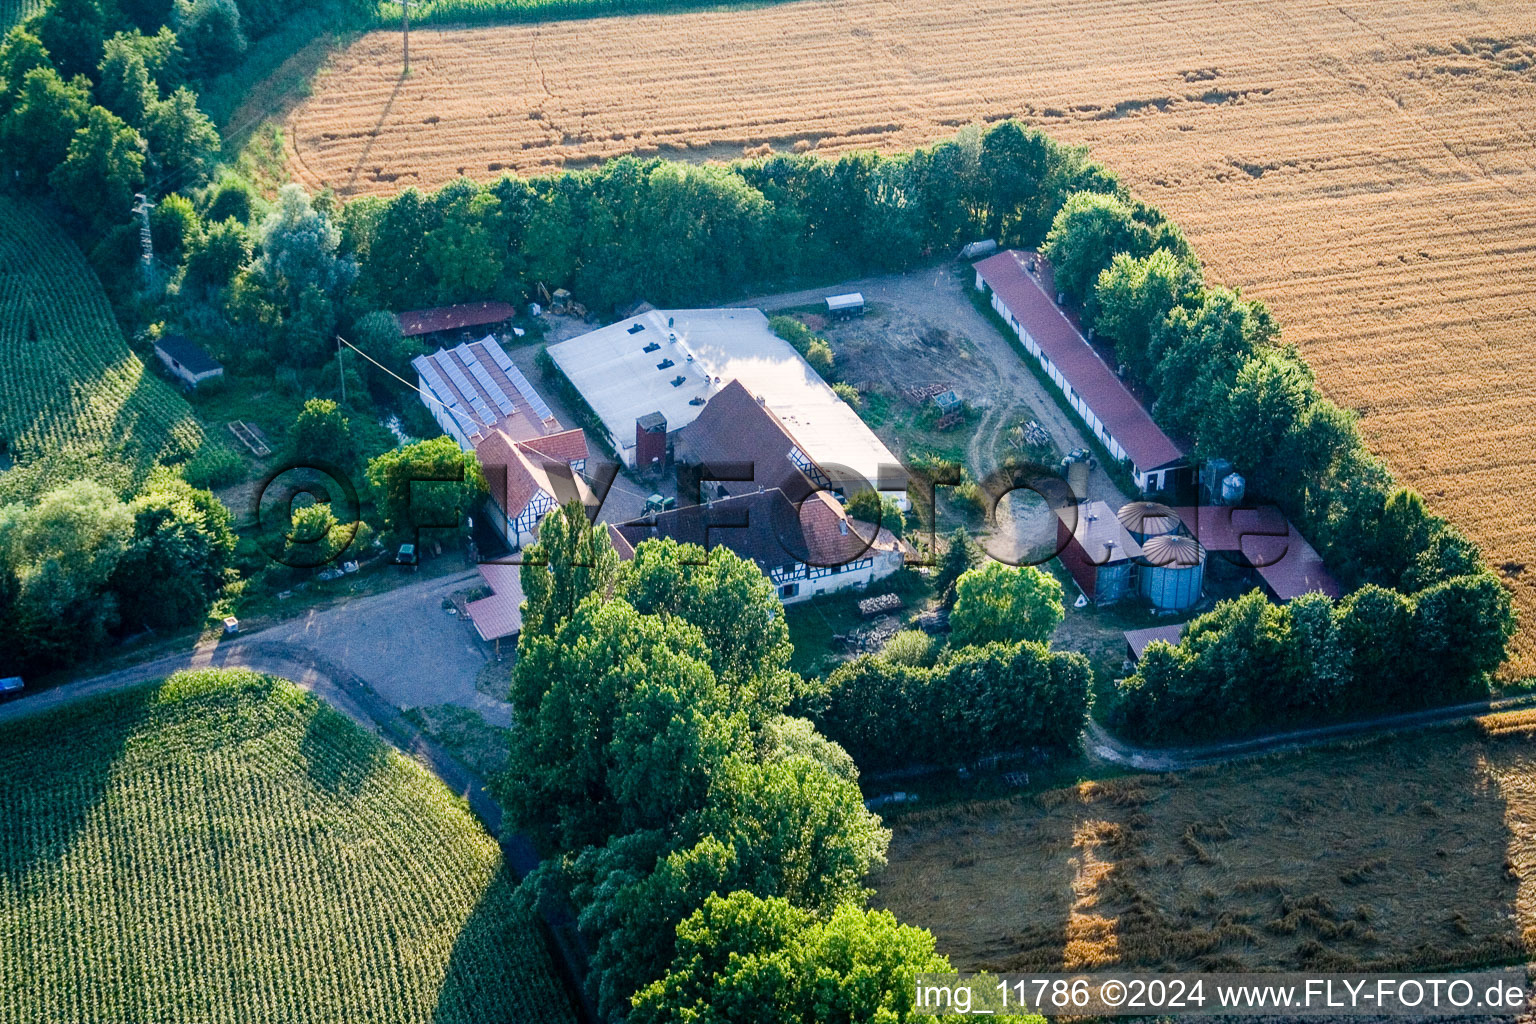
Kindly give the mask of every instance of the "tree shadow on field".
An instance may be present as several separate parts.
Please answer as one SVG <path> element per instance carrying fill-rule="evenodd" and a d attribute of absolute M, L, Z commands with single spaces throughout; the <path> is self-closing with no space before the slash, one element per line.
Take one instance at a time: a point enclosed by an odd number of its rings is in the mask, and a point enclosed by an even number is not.
<path fill-rule="evenodd" d="M 330 706 L 315 699 L 313 712 L 308 718 L 299 751 L 305 760 L 307 775 L 315 785 L 331 795 L 355 795 L 374 774 L 384 768 L 388 759 L 388 749 L 382 742 Z"/>
<path fill-rule="evenodd" d="M 150 684 L 9 723 L 0 728 L 0 869 L 12 891 L 17 891 L 29 874 L 61 860 L 105 796 L 130 741 L 150 717 L 158 684 Z"/>
<path fill-rule="evenodd" d="M 518 883 L 504 859 L 456 938 L 432 1018 L 433 1024 L 476 1024 L 570 1022 L 578 1020 L 570 995 L 570 979 L 564 977 L 541 921 L 535 912 L 524 910 L 514 894 Z"/>

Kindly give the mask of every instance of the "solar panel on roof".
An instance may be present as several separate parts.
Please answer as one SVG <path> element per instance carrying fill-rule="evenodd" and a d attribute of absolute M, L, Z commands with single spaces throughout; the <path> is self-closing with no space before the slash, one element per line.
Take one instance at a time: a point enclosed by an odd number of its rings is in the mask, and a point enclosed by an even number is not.
<path fill-rule="evenodd" d="M 509 366 L 504 369 L 514 386 L 531 407 L 538 419 L 543 420 L 551 417 L 552 413 L 548 406 L 535 390 L 522 372 L 516 366 Z"/>
<path fill-rule="evenodd" d="M 514 407 L 510 398 L 492 377 L 484 365 L 478 361 L 474 361 L 469 367 L 472 374 L 482 386 L 485 392 L 504 414 L 510 414 Z"/>
<path fill-rule="evenodd" d="M 484 349 L 488 350 L 494 362 L 504 371 L 512 371 L 513 363 L 499 344 L 491 340 L 487 340 L 480 343 Z"/>
<path fill-rule="evenodd" d="M 426 360 L 416 368 L 426 382 L 429 389 L 445 404 L 451 407 L 457 405 L 456 397 L 452 391 L 448 388 L 432 362 Z"/>

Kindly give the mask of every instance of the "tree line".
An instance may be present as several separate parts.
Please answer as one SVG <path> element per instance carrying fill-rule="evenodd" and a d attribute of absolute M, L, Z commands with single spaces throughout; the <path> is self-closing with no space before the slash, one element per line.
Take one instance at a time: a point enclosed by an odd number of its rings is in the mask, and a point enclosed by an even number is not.
<path fill-rule="evenodd" d="M 1176 651 L 1155 647 L 1120 688 L 1117 719 L 1143 739 L 1216 737 L 1316 719 L 1427 705 L 1486 694 L 1489 674 L 1501 664 L 1515 627 L 1511 596 L 1464 533 L 1428 509 L 1417 492 L 1397 486 L 1385 464 L 1365 447 L 1356 414 L 1329 401 L 1295 347 L 1285 344 L 1267 307 L 1233 289 L 1205 284 L 1200 265 L 1180 233 L 1145 206 L 1115 195 L 1077 193 L 1057 213 L 1042 248 L 1057 272 L 1058 287 L 1081 305 L 1086 323 L 1111 343 L 1125 374 L 1155 394 L 1152 415 L 1170 433 L 1190 439 L 1199 460 L 1228 459 L 1249 483 L 1249 501 L 1273 501 L 1313 541 L 1350 596 L 1325 617 L 1317 598 L 1261 614 L 1262 595 L 1223 606 L 1191 626 Z M 1462 629 L 1464 653 L 1444 644 L 1446 620 Z M 1337 621 L 1337 631 L 1324 630 L 1323 620 Z"/>
<path fill-rule="evenodd" d="M 755 565 L 720 547 L 710 552 L 668 539 L 640 543 L 631 562 L 620 563 L 604 529 L 591 527 L 579 502 L 547 515 L 520 571 L 526 599 L 510 693 L 519 732 L 497 792 L 513 826 L 533 838 L 547 858 L 521 885 L 522 899 L 568 901 L 590 950 L 589 989 L 604 1019 L 682 1023 L 731 1007 L 732 1020 L 931 1020 L 913 1011 L 912 979 L 918 971 L 950 971 L 930 934 L 865 908 L 867 875 L 882 865 L 890 834 L 864 806 L 854 759 L 806 720 L 786 714 L 802 682 L 788 667 L 793 646 L 772 585 Z"/>

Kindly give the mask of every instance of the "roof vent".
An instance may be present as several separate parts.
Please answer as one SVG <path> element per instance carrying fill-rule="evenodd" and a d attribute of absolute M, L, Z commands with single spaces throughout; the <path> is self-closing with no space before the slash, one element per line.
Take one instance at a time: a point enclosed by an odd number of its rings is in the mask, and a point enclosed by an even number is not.
<path fill-rule="evenodd" d="M 657 370 L 663 370 L 673 367 L 675 364 L 670 358 L 666 358 L 661 362 L 657 364 Z"/>
<path fill-rule="evenodd" d="M 682 375 L 679 375 L 670 382 L 674 388 L 679 387 L 686 382 L 686 377 Z"/>
<path fill-rule="evenodd" d="M 636 323 L 627 329 L 627 333 L 633 335 L 641 332 L 645 330 L 644 324 Z"/>
<path fill-rule="evenodd" d="M 701 406 L 705 404 L 705 399 L 701 396 L 696 396 L 690 400 L 688 405 L 695 406 Z"/>
<path fill-rule="evenodd" d="M 674 318 L 669 316 L 668 319 L 667 324 L 669 328 L 673 327 L 674 323 Z M 675 339 L 675 335 L 673 335 L 674 341 Z"/>
<path fill-rule="evenodd" d="M 643 351 L 647 353 L 651 353 L 659 350 L 660 346 L 657 342 L 651 342 L 644 347 Z"/>

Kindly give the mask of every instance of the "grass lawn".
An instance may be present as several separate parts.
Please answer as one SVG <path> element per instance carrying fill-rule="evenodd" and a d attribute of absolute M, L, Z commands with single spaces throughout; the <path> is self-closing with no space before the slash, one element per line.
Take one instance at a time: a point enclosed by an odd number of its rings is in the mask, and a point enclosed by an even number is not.
<path fill-rule="evenodd" d="M 246 671 L 188 673 L 0 728 L 0 1019 L 15 1024 L 67 1021 L 391 1022 L 572 1021 L 574 1016 L 535 923 L 514 908 L 512 878 L 497 846 L 454 795 L 427 772 L 291 684 Z"/>
<path fill-rule="evenodd" d="M 506 769 L 513 730 L 488 724 L 476 711 L 458 705 L 442 704 L 409 709 L 403 712 L 403 717 L 445 748 L 464 765 L 484 779 L 488 779 Z"/>
<path fill-rule="evenodd" d="M 904 921 L 932 929 L 958 968 L 1012 971 L 1114 967 L 1165 970 L 1404 970 L 1524 961 L 1536 931 L 1536 712 L 1492 716 L 1479 725 L 1366 741 L 1166 776 L 1127 776 L 1031 794 L 884 812 L 894 832 L 888 867 L 877 880 L 878 900 Z"/>
<path fill-rule="evenodd" d="M 865 591 L 850 590 L 786 606 L 786 620 L 795 649 L 790 668 L 805 676 L 820 675 L 829 661 L 843 657 L 846 653 L 833 645 L 832 636 L 849 632 L 865 622 L 857 607 L 859 600 L 887 593 L 898 593 L 903 599 L 905 607 L 897 614 L 906 622 L 923 611 L 932 595 L 932 588 L 928 578 L 915 571 L 903 570 L 872 585 Z"/>

